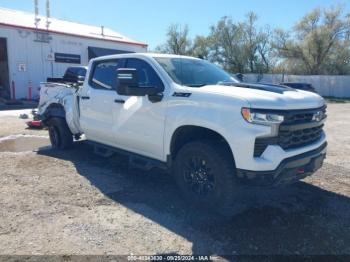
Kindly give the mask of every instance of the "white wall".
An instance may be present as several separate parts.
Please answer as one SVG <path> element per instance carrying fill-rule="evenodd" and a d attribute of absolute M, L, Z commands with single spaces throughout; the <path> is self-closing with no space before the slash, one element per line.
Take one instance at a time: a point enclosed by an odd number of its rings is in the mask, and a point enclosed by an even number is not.
<path fill-rule="evenodd" d="M 341 98 L 350 98 L 350 75 L 340 75 L 342 76 L 334 75 L 310 75 L 312 76 L 304 75 L 284 75 L 284 81 L 282 74 L 266 74 L 262 75 L 254 74 L 244 74 L 244 82 L 251 82 L 253 83 L 258 82 L 273 83 L 277 84 L 283 81 L 286 82 L 298 82 L 309 83 L 313 85 L 318 93 L 323 96 L 331 96 Z"/>
<path fill-rule="evenodd" d="M 53 71 L 53 77 L 61 77 L 65 71 L 67 67 L 79 64 L 58 63 L 49 61 L 47 59 L 48 54 L 57 52 L 61 53 L 76 54 L 81 56 L 81 65 L 88 65 L 88 46 L 122 50 L 137 52 L 147 52 L 146 48 L 141 46 L 114 42 L 97 40 L 59 34 L 50 34 L 52 40 L 48 43 L 35 42 L 34 40 L 36 37 L 33 30 L 26 30 L 3 26 L 0 26 L 0 38 L 6 38 L 9 64 L 9 72 L 10 82 L 15 80 L 16 88 L 16 98 L 26 98 L 28 93 L 28 82 L 32 80 L 33 88 L 33 97 L 38 95 L 37 89 L 40 82 L 46 81 L 46 77 L 50 77 Z M 19 72 L 18 67 L 19 62 L 26 64 L 26 72 Z"/>

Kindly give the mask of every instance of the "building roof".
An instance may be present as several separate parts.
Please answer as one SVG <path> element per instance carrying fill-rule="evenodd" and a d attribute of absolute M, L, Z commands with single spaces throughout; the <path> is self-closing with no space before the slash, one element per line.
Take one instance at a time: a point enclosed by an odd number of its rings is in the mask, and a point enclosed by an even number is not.
<path fill-rule="evenodd" d="M 25 29 L 37 29 L 37 30 L 51 33 L 55 33 L 68 35 L 95 39 L 130 44 L 139 45 L 147 48 L 147 44 L 140 42 L 136 41 L 125 36 L 108 28 L 104 27 L 103 30 L 103 35 L 102 32 L 102 27 L 89 25 L 73 22 L 58 19 L 54 18 L 49 18 L 49 28 L 47 29 L 46 25 L 47 25 L 45 16 L 37 16 L 40 20 L 38 23 L 38 27 L 36 27 L 35 22 L 35 14 L 16 10 L 0 8 L 0 25 L 9 26 Z"/>

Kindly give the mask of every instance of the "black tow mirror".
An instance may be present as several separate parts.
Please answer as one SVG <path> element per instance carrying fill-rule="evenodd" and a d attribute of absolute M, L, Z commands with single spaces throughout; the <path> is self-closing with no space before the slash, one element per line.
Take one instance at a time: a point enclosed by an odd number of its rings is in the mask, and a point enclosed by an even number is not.
<path fill-rule="evenodd" d="M 139 82 L 138 73 L 136 69 L 130 68 L 121 68 L 117 70 L 117 77 L 116 90 L 119 95 L 134 96 L 140 96 L 153 95 L 157 93 L 157 91 L 156 87 L 139 86 Z"/>

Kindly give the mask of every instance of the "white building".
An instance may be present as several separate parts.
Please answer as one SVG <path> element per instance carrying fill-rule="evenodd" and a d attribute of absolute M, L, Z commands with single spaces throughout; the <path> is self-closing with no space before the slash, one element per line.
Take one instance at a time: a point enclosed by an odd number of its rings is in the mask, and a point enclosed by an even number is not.
<path fill-rule="evenodd" d="M 129 52 L 147 52 L 147 44 L 136 41 L 104 27 L 93 26 L 40 16 L 35 17 L 35 14 L 8 9 L 0 8 L 0 98 L 7 98 L 15 96 L 16 99 L 24 98 L 28 98 L 29 88 L 30 82 L 32 86 L 32 98 L 38 97 L 38 91 L 39 83 L 45 81 L 47 77 L 61 77 L 68 66 L 87 65 L 90 59 L 97 56 Z M 13 92 L 13 84 L 15 87 L 15 95 Z"/>

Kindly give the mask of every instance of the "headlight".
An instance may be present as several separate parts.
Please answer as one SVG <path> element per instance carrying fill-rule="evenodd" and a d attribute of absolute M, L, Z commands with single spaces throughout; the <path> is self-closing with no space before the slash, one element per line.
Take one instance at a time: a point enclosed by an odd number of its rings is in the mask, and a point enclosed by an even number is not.
<path fill-rule="evenodd" d="M 266 125 L 275 124 L 279 124 L 283 122 L 284 121 L 284 117 L 285 116 L 276 114 L 263 112 L 264 111 L 259 112 L 259 110 L 254 110 L 247 108 L 242 108 L 241 112 L 243 117 L 247 122 L 252 123 Z"/>

